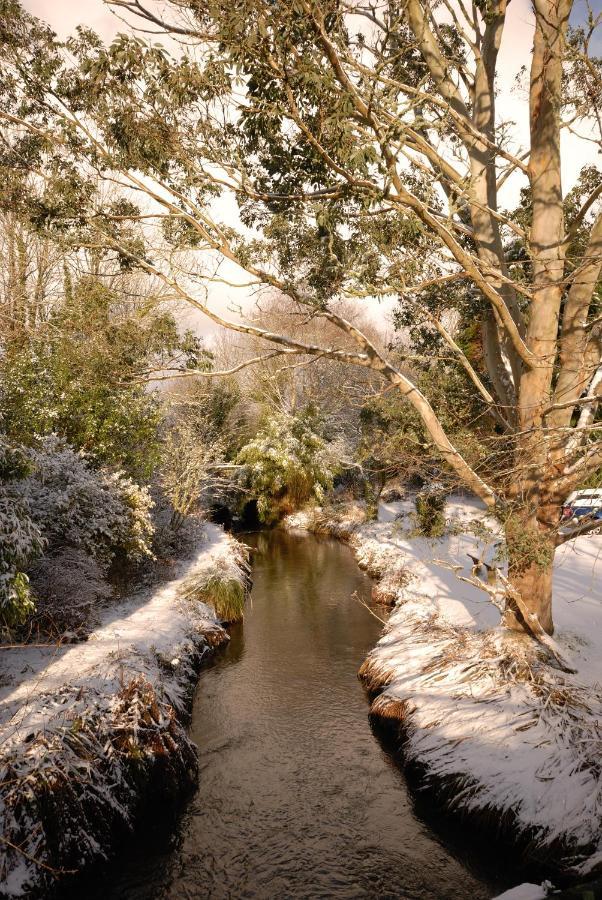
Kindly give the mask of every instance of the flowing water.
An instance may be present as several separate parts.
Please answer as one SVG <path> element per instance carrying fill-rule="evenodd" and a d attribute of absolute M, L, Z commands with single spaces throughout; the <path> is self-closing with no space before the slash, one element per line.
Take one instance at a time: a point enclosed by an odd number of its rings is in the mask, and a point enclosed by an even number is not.
<path fill-rule="evenodd" d="M 336 541 L 271 531 L 247 538 L 253 550 L 254 585 L 243 624 L 233 627 L 231 643 L 201 676 L 194 704 L 191 735 L 199 747 L 200 767 L 199 789 L 182 818 L 177 835 L 169 848 L 130 854 L 127 865 L 103 883 L 102 897 L 149 898 L 267 898 L 415 898 L 471 900 L 492 897 L 501 883 L 466 865 L 466 847 L 462 848 L 463 864 L 417 813 L 402 773 L 370 728 L 367 700 L 356 673 L 365 655 L 377 640 L 382 625 L 358 599 L 369 602 L 371 582 L 358 568 L 349 549 Z"/>

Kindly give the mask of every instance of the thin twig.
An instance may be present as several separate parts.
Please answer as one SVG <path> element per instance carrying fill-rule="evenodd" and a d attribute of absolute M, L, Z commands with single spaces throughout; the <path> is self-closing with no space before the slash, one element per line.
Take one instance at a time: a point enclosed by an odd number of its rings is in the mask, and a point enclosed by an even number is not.
<path fill-rule="evenodd" d="M 0 835 L 0 840 L 7 845 L 33 863 L 54 875 L 76 874 L 79 870 L 75 869 L 57 869 L 50 866 L 37 859 L 12 842 L 2 835 Z"/>
<path fill-rule="evenodd" d="M 367 603 L 361 599 L 357 591 L 352 594 L 352 599 L 355 599 L 371 613 L 381 624 L 385 625 L 389 624 L 385 620 L 381 619 Z"/>

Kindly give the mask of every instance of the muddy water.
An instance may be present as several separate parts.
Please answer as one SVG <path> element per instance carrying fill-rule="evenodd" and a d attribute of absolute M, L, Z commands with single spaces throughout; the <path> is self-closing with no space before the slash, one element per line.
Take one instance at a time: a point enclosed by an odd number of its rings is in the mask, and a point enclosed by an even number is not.
<path fill-rule="evenodd" d="M 254 586 L 243 625 L 234 628 L 229 647 L 201 677 L 194 706 L 192 733 L 200 752 L 200 788 L 184 814 L 175 843 L 168 851 L 139 854 L 112 884 L 105 882 L 103 896 L 130 898 L 267 898 L 425 898 L 469 900 L 492 897 L 499 885 L 465 866 L 442 842 L 417 814 L 403 777 L 369 727 L 367 700 L 355 673 L 367 652 L 375 644 L 382 626 L 353 595 L 369 600 L 370 581 L 357 567 L 348 548 L 330 540 L 275 532 L 253 535 Z"/>

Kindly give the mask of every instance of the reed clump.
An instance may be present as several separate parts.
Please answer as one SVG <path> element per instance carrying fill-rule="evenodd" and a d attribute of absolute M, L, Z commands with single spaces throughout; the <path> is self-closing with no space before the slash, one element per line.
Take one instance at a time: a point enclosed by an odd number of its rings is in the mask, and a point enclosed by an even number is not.
<path fill-rule="evenodd" d="M 228 623 L 239 621 L 244 617 L 245 591 L 243 584 L 237 579 L 214 575 L 205 584 L 200 590 L 199 598 L 208 603 L 214 608 L 216 614 L 221 621 Z"/>

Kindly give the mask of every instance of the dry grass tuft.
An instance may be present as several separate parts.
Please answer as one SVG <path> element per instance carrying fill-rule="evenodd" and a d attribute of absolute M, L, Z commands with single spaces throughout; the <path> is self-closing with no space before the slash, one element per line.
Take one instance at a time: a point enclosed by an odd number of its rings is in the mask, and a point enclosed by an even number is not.
<path fill-rule="evenodd" d="M 213 649 L 220 646 L 229 639 L 228 633 L 222 628 L 216 625 L 214 628 L 203 628 L 203 634 L 209 646 Z"/>
<path fill-rule="evenodd" d="M 403 701 L 389 697 L 385 694 L 380 694 L 371 705 L 371 714 L 381 719 L 386 719 L 395 720 L 402 722 L 407 716 L 409 709 L 409 704 L 405 701 Z"/>
<path fill-rule="evenodd" d="M 373 603 L 389 606 L 395 605 L 398 597 L 398 588 L 390 583 L 382 581 L 372 587 L 371 598 Z"/>
<path fill-rule="evenodd" d="M 366 505 L 356 502 L 339 505 L 330 505 L 323 507 L 312 507 L 304 511 L 305 526 L 310 532 L 334 537 L 344 542 L 349 542 L 357 528 L 366 522 Z"/>
<path fill-rule="evenodd" d="M 205 584 L 199 594 L 199 599 L 212 605 L 219 619 L 227 623 L 239 621 L 244 617 L 245 591 L 241 582 L 233 578 L 225 578 L 218 576 L 212 576 Z"/>
<path fill-rule="evenodd" d="M 369 693 L 374 693 L 379 691 L 386 687 L 392 677 L 392 673 L 388 673 L 369 656 L 363 662 L 358 672 L 358 677 L 361 679 Z"/>
<path fill-rule="evenodd" d="M 241 545 L 233 545 L 231 557 L 219 560 L 210 568 L 200 571 L 185 584 L 183 592 L 184 599 L 204 602 L 212 606 L 218 618 L 227 624 L 242 620 L 247 593 L 250 587 L 250 568 L 246 553 Z"/>

